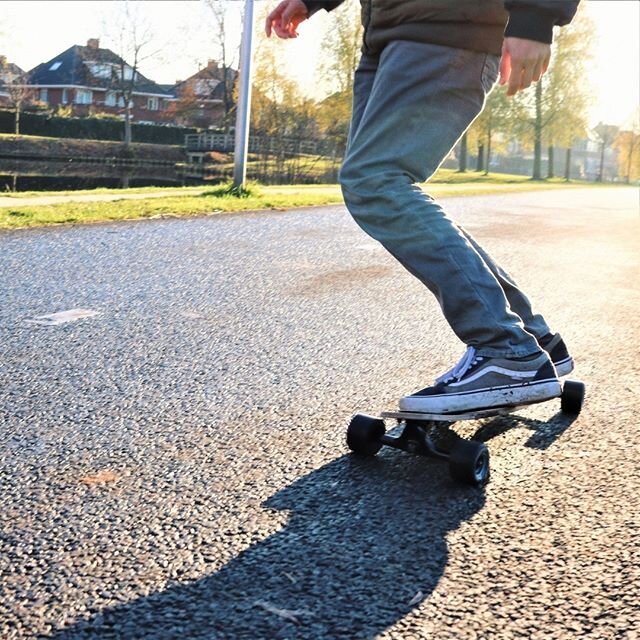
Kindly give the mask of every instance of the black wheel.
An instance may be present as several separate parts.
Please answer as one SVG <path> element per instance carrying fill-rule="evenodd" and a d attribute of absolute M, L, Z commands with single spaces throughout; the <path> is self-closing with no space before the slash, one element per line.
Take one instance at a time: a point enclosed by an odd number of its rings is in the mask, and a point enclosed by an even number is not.
<path fill-rule="evenodd" d="M 578 415 L 581 411 L 583 405 L 585 394 L 585 386 L 582 382 L 566 380 L 564 384 L 561 396 L 561 409 L 563 413 L 574 415 Z"/>
<path fill-rule="evenodd" d="M 485 444 L 479 442 L 460 439 L 454 444 L 451 450 L 449 460 L 449 470 L 452 478 L 456 481 L 474 486 L 483 486 L 489 479 L 490 472 L 489 457 L 489 451 Z"/>
<path fill-rule="evenodd" d="M 382 446 L 380 440 L 385 433 L 385 425 L 383 419 L 361 414 L 356 414 L 352 419 L 348 427 L 347 434 L 347 445 L 354 453 L 364 456 L 373 456 L 379 451 Z"/>

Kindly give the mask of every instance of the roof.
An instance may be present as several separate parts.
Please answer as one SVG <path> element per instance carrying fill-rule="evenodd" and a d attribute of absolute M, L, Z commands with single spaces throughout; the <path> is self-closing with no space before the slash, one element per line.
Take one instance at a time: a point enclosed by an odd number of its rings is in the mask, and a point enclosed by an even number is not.
<path fill-rule="evenodd" d="M 119 69 L 124 64 L 126 68 L 131 68 L 122 58 L 109 49 L 74 45 L 48 61 L 37 66 L 29 72 L 29 85 L 52 85 L 71 86 L 104 87 L 109 85 L 113 68 Z M 134 90 L 140 93 L 149 93 L 173 97 L 171 93 L 142 75 L 138 70 Z M 100 76 L 99 65 L 103 65 L 103 72 L 109 75 Z"/>
<path fill-rule="evenodd" d="M 14 79 L 19 78 L 25 74 L 24 70 L 17 65 L 13 63 L 6 62 L 6 58 L 0 55 L 0 89 L 8 83 L 13 81 Z"/>
<path fill-rule="evenodd" d="M 206 87 L 206 91 L 194 91 L 197 97 L 205 99 L 220 100 L 224 99 L 224 87 L 223 83 L 224 75 L 224 68 L 220 68 L 215 62 L 210 61 L 208 65 L 185 80 L 177 83 L 172 88 L 172 92 L 177 96 L 180 91 L 188 86 L 195 87 Z M 228 78 L 228 82 L 234 83 L 238 75 L 237 71 L 228 66 L 227 70 Z M 202 84 L 197 81 L 204 81 Z"/>

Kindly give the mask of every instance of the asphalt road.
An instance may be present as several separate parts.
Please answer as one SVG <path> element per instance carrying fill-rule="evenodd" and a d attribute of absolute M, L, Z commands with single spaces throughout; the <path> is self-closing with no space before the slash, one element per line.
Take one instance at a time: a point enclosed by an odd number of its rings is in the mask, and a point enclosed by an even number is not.
<path fill-rule="evenodd" d="M 561 417 L 557 400 L 529 408 L 512 417 L 459 425 L 458 433 L 486 440 L 492 455 L 492 481 L 483 491 L 453 484 L 444 464 L 389 449 L 364 462 L 349 455 L 343 438 L 351 414 L 394 408 L 398 397 L 425 385 L 457 361 L 464 350 L 442 319 L 435 300 L 356 227 L 342 207 L 4 232 L 0 234 L 0 638 L 244 639 L 637 638 L 640 627 L 640 213 L 637 189 L 586 189 L 446 200 L 446 206 L 520 282 L 555 329 L 562 332 L 578 364 L 574 375 L 588 384 L 587 406 L 575 422 Z M 74 322 L 46 325 L 26 321 L 76 307 L 99 313 Z"/>

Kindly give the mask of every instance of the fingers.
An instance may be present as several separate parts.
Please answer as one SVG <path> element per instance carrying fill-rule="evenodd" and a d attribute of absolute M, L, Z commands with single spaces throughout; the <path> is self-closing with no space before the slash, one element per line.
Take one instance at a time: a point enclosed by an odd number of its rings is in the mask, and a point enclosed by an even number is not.
<path fill-rule="evenodd" d="M 506 38 L 503 44 L 503 54 L 501 62 L 501 72 L 500 83 L 504 85 L 508 82 L 507 95 L 512 96 L 518 92 L 527 88 L 534 82 L 538 82 L 546 71 L 550 60 L 550 47 L 546 44 L 515 38 Z"/>
<path fill-rule="evenodd" d="M 499 84 L 502 85 L 506 84 L 508 82 L 511 72 L 511 57 L 509 52 L 503 44 L 502 56 L 500 63 L 500 71 Z"/>
<path fill-rule="evenodd" d="M 522 72 L 522 68 L 519 64 L 517 67 L 512 67 L 507 89 L 507 96 L 513 96 L 520 90 L 521 86 Z"/>
<path fill-rule="evenodd" d="M 265 28 L 265 32 L 268 38 L 271 36 L 272 32 L 275 32 L 278 37 L 283 38 L 289 38 L 289 32 L 286 27 L 285 14 L 290 4 L 288 0 L 284 0 L 266 17 Z"/>
<path fill-rule="evenodd" d="M 533 69 L 532 78 L 533 82 L 538 82 L 542 76 L 544 72 L 543 65 L 544 65 L 544 61 L 538 61 L 534 67 Z"/>
<path fill-rule="evenodd" d="M 272 27 L 275 23 L 280 21 L 280 17 L 282 10 L 282 4 L 281 2 L 267 17 L 265 23 L 265 32 L 268 38 L 270 37 L 272 32 Z"/>
<path fill-rule="evenodd" d="M 300 20 L 296 19 L 297 7 L 292 3 L 290 2 L 283 13 L 281 23 L 284 30 L 288 35 L 288 37 L 293 38 L 298 35 L 296 30 Z"/>
<path fill-rule="evenodd" d="M 283 39 L 294 38 L 298 36 L 297 29 L 298 25 L 307 17 L 307 11 L 304 4 L 298 0 L 284 0 L 266 17 L 265 28 L 266 37 L 270 37 L 272 32 L 275 32 L 277 36 Z"/>

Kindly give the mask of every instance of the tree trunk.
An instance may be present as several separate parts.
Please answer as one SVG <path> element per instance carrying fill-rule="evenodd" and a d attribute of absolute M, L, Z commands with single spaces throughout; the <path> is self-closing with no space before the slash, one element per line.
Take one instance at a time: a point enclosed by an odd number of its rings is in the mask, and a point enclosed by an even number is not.
<path fill-rule="evenodd" d="M 603 182 L 604 164 L 605 148 L 605 144 L 603 141 L 602 145 L 601 150 L 600 164 L 599 171 L 597 178 L 597 182 Z"/>
<path fill-rule="evenodd" d="M 460 141 L 459 152 L 459 165 L 458 172 L 463 173 L 467 171 L 467 133 L 465 132 L 462 137 Z"/>
<path fill-rule="evenodd" d="M 548 171 L 547 178 L 555 178 L 554 167 L 554 149 L 553 145 L 549 145 L 548 150 Z"/>
<path fill-rule="evenodd" d="M 492 134 L 491 127 L 490 123 L 487 132 L 487 151 L 486 155 L 484 175 L 488 175 L 489 174 L 491 154 Z"/>
<path fill-rule="evenodd" d="M 21 106 L 20 102 L 17 102 L 15 108 L 15 123 L 14 130 L 16 135 L 19 135 L 20 131 L 20 116 Z"/>
<path fill-rule="evenodd" d="M 572 150 L 569 146 L 566 150 L 565 174 L 565 181 L 568 182 L 570 181 L 571 167 L 571 160 Z"/>
<path fill-rule="evenodd" d="M 633 154 L 635 147 L 636 142 L 635 137 L 633 131 L 630 134 L 630 140 L 628 156 L 626 176 L 625 180 L 626 184 L 630 184 L 630 180 L 632 164 Z"/>
<path fill-rule="evenodd" d="M 534 135 L 534 150 L 533 173 L 532 178 L 535 180 L 541 180 L 541 150 L 542 128 L 542 81 L 540 81 L 536 84 L 535 93 L 535 112 Z"/>
<path fill-rule="evenodd" d="M 127 100 L 127 105 L 125 108 L 125 113 L 124 142 L 125 148 L 129 148 L 132 141 L 131 111 L 128 101 Z"/>
<path fill-rule="evenodd" d="M 484 145 L 479 143 L 478 148 L 478 153 L 477 160 L 476 171 L 480 172 L 484 170 Z"/>

